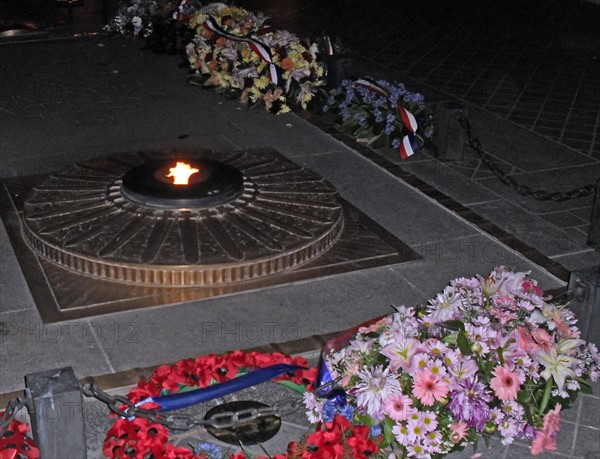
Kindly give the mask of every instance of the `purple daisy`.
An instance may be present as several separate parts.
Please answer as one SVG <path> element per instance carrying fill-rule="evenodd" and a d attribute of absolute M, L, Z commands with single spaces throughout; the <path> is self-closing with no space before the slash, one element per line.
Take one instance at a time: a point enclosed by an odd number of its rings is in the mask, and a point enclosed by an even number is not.
<path fill-rule="evenodd" d="M 484 429 L 486 422 L 491 419 L 491 415 L 489 403 L 494 399 L 484 385 L 477 380 L 477 377 L 471 377 L 464 380 L 451 392 L 448 406 L 457 420 L 466 422 L 469 427 L 473 427 L 480 432 Z"/>

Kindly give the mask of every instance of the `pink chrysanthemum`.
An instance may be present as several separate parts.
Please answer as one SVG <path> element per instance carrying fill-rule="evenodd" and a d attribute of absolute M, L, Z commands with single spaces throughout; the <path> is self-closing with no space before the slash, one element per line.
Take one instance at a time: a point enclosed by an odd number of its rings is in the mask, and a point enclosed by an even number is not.
<path fill-rule="evenodd" d="M 556 442 L 554 437 L 542 431 L 537 431 L 536 436 L 531 445 L 530 450 L 531 454 L 535 456 L 539 455 L 545 450 L 556 450 L 557 448 Z"/>
<path fill-rule="evenodd" d="M 457 443 L 461 441 L 467 434 L 467 429 L 468 431 L 467 424 L 463 421 L 459 422 L 451 425 L 450 428 L 452 432 L 450 438 L 453 443 Z"/>
<path fill-rule="evenodd" d="M 518 370 L 512 371 L 505 365 L 500 365 L 495 368 L 493 373 L 495 377 L 490 381 L 490 386 L 494 391 L 497 397 L 502 400 L 516 400 L 519 389 L 524 380 L 524 373 Z"/>
<path fill-rule="evenodd" d="M 555 435 L 559 431 L 560 427 L 560 412 L 562 407 L 560 403 L 555 406 L 555 409 L 548 411 L 544 417 L 543 424 L 543 431 L 550 435 Z"/>
<path fill-rule="evenodd" d="M 426 369 L 415 374 L 413 384 L 413 393 L 424 406 L 432 406 L 435 400 L 442 401 L 449 391 L 449 384 L 445 381 L 432 373 L 430 370 Z"/>
<path fill-rule="evenodd" d="M 400 394 L 393 394 L 384 401 L 384 411 L 389 417 L 395 421 L 403 421 L 407 419 L 415 411 L 412 405 L 412 399 L 406 395 Z"/>
<path fill-rule="evenodd" d="M 539 345 L 526 327 L 518 327 L 517 332 L 518 338 L 517 343 L 520 350 L 526 353 L 533 353 L 541 349 L 540 343 Z"/>
<path fill-rule="evenodd" d="M 539 328 L 532 331 L 532 336 L 535 340 L 539 347 L 547 352 L 549 352 L 551 348 L 554 343 L 554 340 L 552 336 L 542 328 Z"/>

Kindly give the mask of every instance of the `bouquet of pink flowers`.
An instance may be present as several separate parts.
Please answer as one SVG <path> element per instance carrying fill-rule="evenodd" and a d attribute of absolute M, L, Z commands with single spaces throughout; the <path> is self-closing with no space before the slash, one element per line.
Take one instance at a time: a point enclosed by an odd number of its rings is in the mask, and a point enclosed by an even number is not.
<path fill-rule="evenodd" d="M 325 360 L 334 382 L 343 389 L 343 394 L 320 399 L 315 393 L 306 393 L 305 402 L 311 422 L 329 421 L 335 416 L 343 415 L 354 422 L 371 426 L 373 436 L 380 439 L 379 447 L 390 447 L 397 457 L 433 458 L 477 444 L 479 437 L 499 436 L 503 444 L 510 444 L 516 439 L 530 439 L 532 455 L 555 449 L 561 410 L 572 404 L 579 392 L 590 392 L 589 380 L 596 381 L 600 375 L 600 355 L 596 346 L 581 339 L 573 313 L 564 307 L 550 303 L 527 273 L 514 273 L 500 266 L 487 277 L 457 278 L 424 307 L 398 307 L 394 313 L 361 328 L 349 344 L 326 355 Z"/>

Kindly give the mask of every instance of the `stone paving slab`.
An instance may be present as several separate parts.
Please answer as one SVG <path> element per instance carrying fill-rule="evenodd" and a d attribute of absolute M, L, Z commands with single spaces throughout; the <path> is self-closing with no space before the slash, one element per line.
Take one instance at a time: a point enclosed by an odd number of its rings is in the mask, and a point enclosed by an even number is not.
<path fill-rule="evenodd" d="M 470 206 L 474 204 L 485 202 L 493 202 L 502 199 L 496 194 L 495 194 L 485 187 L 476 183 L 470 183 L 462 174 L 451 167 L 451 166 L 434 159 L 426 161 L 404 163 L 401 168 L 411 173 L 428 183 L 434 183 L 439 191 L 451 196 L 463 205 Z"/>
<path fill-rule="evenodd" d="M 431 201 L 420 199 L 419 193 L 414 191 L 411 187 L 399 181 L 391 174 L 383 172 L 371 162 L 354 154 L 348 149 L 317 156 L 308 156 L 301 159 L 300 164 L 314 170 L 330 180 L 344 198 L 365 211 L 368 215 L 402 240 L 408 244 L 439 240 L 447 240 L 457 237 L 474 234 L 475 230 L 468 225 L 455 218 L 451 213 L 437 212 L 438 205 Z M 416 202 L 421 203 L 417 207 Z"/>
<path fill-rule="evenodd" d="M 555 227 L 543 219 L 531 214 L 521 207 L 503 200 L 498 202 L 491 202 L 476 204 L 469 206 L 478 214 L 486 218 L 496 220 L 496 216 L 500 215 L 498 225 L 509 233 L 517 235 L 522 241 L 536 248 L 550 257 L 578 252 L 590 249 L 587 245 L 581 244 L 573 240 L 562 230 Z"/>
<path fill-rule="evenodd" d="M 97 329 L 86 322 L 68 322 L 47 325 L 41 324 L 37 310 L 28 309 L 0 314 L 0 321 L 5 323 L 5 331 L 0 336 L 0 392 L 7 392 L 23 388 L 25 374 L 67 366 L 72 366 L 77 376 L 109 373 L 114 371 L 96 337 Z M 4 303 L 11 300 L 3 292 L 0 301 Z M 105 333 L 115 333 L 106 329 Z"/>
<path fill-rule="evenodd" d="M 0 314 L 16 311 L 25 310 L 34 310 L 35 306 L 19 266 L 14 264 L 15 257 L 15 253 L 7 234 L 3 223 L 0 227 L 0 292 L 2 292 L 0 307 Z"/>
<path fill-rule="evenodd" d="M 571 212 L 567 211 L 560 211 L 554 212 L 540 214 L 541 218 L 551 223 L 560 228 L 578 227 L 589 223 L 589 218 L 587 221 L 580 218 Z"/>
<path fill-rule="evenodd" d="M 587 267 L 598 266 L 600 265 L 600 253 L 597 251 L 591 249 L 584 252 L 577 253 L 569 255 L 558 256 L 553 259 L 560 263 L 566 268 L 572 271 L 581 270 Z"/>

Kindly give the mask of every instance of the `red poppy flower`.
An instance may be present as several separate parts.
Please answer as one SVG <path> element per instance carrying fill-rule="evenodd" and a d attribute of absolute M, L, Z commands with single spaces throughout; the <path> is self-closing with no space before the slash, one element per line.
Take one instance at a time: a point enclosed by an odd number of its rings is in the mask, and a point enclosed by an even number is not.
<path fill-rule="evenodd" d="M 377 444 L 366 437 L 357 437 L 353 436 L 346 439 L 346 444 L 353 449 L 353 455 L 354 459 L 366 459 L 375 455 L 376 455 L 379 449 Z M 368 426 L 367 429 L 368 432 Z"/>
<path fill-rule="evenodd" d="M 40 456 L 39 451 L 32 439 L 26 435 L 29 430 L 29 426 L 14 419 L 0 436 L 0 459 L 12 459 L 17 458 L 38 459 Z"/>
<path fill-rule="evenodd" d="M 200 459 L 200 455 L 194 455 L 189 449 L 182 447 L 176 447 L 167 443 L 163 456 L 160 458 L 169 459 Z"/>
<path fill-rule="evenodd" d="M 288 444 L 287 451 L 287 458 L 292 459 L 298 459 L 302 456 L 303 450 L 302 446 L 297 442 L 293 441 Z"/>

